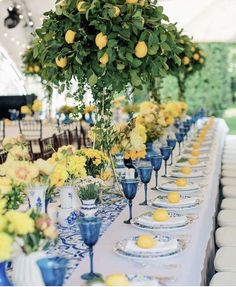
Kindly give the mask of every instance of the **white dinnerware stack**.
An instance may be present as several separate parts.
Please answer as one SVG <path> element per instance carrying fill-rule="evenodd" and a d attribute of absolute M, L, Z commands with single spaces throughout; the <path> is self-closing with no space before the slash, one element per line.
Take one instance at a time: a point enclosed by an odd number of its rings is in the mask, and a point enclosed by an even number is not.
<path fill-rule="evenodd" d="M 215 233 L 215 240 L 216 244 L 219 249 L 216 253 L 214 264 L 217 272 L 213 277 L 210 283 L 211 286 L 235 286 L 236 284 L 236 214 L 236 136 L 227 136 L 226 138 L 222 162 L 222 176 L 221 181 L 223 194 L 223 198 L 217 220 L 219 226 Z"/>

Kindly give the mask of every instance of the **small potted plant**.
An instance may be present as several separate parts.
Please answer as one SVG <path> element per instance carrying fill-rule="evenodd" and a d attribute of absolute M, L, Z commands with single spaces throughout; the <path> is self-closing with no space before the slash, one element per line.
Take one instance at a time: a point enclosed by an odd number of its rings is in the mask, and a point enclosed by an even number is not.
<path fill-rule="evenodd" d="M 88 176 L 85 180 L 81 180 L 80 182 L 77 182 L 78 190 L 78 195 L 82 203 L 82 206 L 80 210 L 81 215 L 85 217 L 89 217 L 96 216 L 98 209 L 96 202 L 98 200 L 100 191 L 102 187 L 104 184 L 102 180 L 100 179 L 93 178 L 92 176 Z"/>

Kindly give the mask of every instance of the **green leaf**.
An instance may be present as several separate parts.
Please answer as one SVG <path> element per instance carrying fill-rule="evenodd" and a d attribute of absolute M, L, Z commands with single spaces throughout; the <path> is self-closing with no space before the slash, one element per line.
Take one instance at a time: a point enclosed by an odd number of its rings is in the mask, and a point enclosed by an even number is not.
<path fill-rule="evenodd" d="M 150 55 L 156 55 L 158 50 L 158 46 L 159 45 L 156 44 L 152 45 L 150 48 L 149 46 L 148 53 Z"/>
<path fill-rule="evenodd" d="M 133 86 L 139 86 L 141 84 L 141 80 L 137 74 L 137 71 L 133 70 L 130 71 L 131 81 Z"/>
<path fill-rule="evenodd" d="M 93 73 L 88 79 L 88 82 L 90 86 L 92 86 L 96 84 L 98 79 L 96 75 L 96 74 Z"/>
<path fill-rule="evenodd" d="M 132 63 L 133 61 L 133 57 L 131 53 L 127 52 L 126 55 L 126 59 L 130 62 Z"/>

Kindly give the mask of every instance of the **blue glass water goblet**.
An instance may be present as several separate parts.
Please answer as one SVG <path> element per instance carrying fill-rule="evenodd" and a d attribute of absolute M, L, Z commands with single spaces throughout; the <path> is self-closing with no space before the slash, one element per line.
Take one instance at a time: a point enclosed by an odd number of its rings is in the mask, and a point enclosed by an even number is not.
<path fill-rule="evenodd" d="M 165 173 L 163 177 L 167 177 L 167 162 L 169 159 L 171 154 L 172 148 L 168 146 L 165 146 L 160 148 L 161 154 L 162 155 L 165 162 Z"/>
<path fill-rule="evenodd" d="M 141 181 L 144 185 L 145 198 L 144 202 L 140 203 L 140 205 L 147 205 L 147 193 L 148 183 L 150 182 L 152 174 L 153 168 L 152 166 L 142 166 L 138 168 L 139 172 L 140 179 Z"/>
<path fill-rule="evenodd" d="M 173 152 L 176 146 L 176 141 L 177 143 L 176 139 L 167 139 L 167 145 L 172 148 L 171 153 L 171 161 L 170 166 L 174 165 L 173 164 Z"/>
<path fill-rule="evenodd" d="M 129 219 L 123 222 L 126 224 L 130 224 L 131 223 L 132 215 L 132 201 L 136 195 L 137 191 L 138 185 L 139 180 L 137 179 L 124 179 L 120 181 L 122 182 L 121 183 L 124 195 L 125 195 L 126 199 L 128 199 L 129 203 Z"/>
<path fill-rule="evenodd" d="M 160 169 L 162 165 L 162 156 L 160 155 L 153 155 L 151 158 L 151 163 L 155 172 L 155 180 L 156 182 L 155 187 L 151 188 L 153 190 L 158 190 L 158 172 Z"/>
<path fill-rule="evenodd" d="M 49 257 L 47 258 L 43 258 L 37 261 L 38 266 L 39 266 L 43 279 L 45 286 L 62 286 L 64 282 L 64 279 L 66 272 L 67 265 L 69 260 L 63 257 Z"/>
<path fill-rule="evenodd" d="M 179 145 L 179 157 L 181 154 L 181 143 L 183 142 L 184 138 L 184 133 L 176 133 L 175 136 L 176 134 L 176 139 Z"/>
<path fill-rule="evenodd" d="M 101 274 L 95 273 L 94 274 L 93 265 L 93 258 L 94 254 L 93 251 L 93 247 L 97 242 L 99 237 L 102 220 L 101 218 L 97 217 L 92 217 L 88 218 L 84 217 L 80 217 L 78 220 L 78 223 L 80 230 L 81 235 L 84 242 L 89 248 L 90 266 L 90 272 L 82 275 L 81 278 L 85 280 L 90 280 L 101 277 Z"/>

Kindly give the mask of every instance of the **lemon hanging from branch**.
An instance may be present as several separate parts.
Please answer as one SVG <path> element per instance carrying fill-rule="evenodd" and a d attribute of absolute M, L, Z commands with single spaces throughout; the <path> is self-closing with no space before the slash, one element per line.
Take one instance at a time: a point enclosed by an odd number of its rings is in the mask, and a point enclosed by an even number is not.
<path fill-rule="evenodd" d="M 62 58 L 57 57 L 55 60 L 57 66 L 61 68 L 65 68 L 66 67 L 68 62 L 67 57 L 60 57 Z"/>
<path fill-rule="evenodd" d="M 135 54 L 137 58 L 143 58 L 147 55 L 148 51 L 148 48 L 145 42 L 143 41 L 139 41 L 136 46 L 135 49 Z"/>
<path fill-rule="evenodd" d="M 97 35 L 95 39 L 95 43 L 96 45 L 100 50 L 104 48 L 105 47 L 106 47 L 108 40 L 107 41 L 107 36 L 105 35 L 101 32 L 98 34 Z"/>
<path fill-rule="evenodd" d="M 105 53 L 99 60 L 101 64 L 106 65 L 108 63 L 109 59 L 109 57 L 107 53 Z"/>
<path fill-rule="evenodd" d="M 65 41 L 69 44 L 70 44 L 74 43 L 74 39 L 75 39 L 76 32 L 72 30 L 68 30 L 65 35 Z"/>

